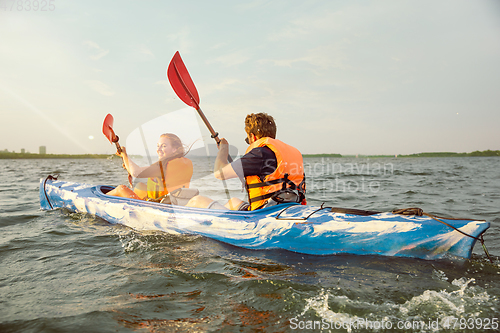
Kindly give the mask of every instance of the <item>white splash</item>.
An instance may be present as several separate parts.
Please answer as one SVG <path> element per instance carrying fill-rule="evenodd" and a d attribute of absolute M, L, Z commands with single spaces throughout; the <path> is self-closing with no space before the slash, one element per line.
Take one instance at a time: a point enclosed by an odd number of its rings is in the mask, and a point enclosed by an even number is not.
<path fill-rule="evenodd" d="M 320 319 L 319 323 L 324 323 L 334 330 L 334 325 L 348 332 L 366 328 L 367 323 L 384 328 L 391 326 L 395 330 L 398 323 L 403 324 L 407 323 L 420 325 L 419 329 L 423 332 L 437 331 L 459 318 L 466 316 L 471 317 L 478 317 L 485 316 L 483 309 L 490 309 L 494 312 L 498 305 L 497 297 L 492 297 L 479 286 L 471 286 L 475 279 L 462 278 L 451 281 L 452 286 L 458 287 L 458 289 L 450 292 L 443 290 L 438 291 L 432 290 L 425 290 L 422 294 L 413 297 L 402 304 L 397 304 L 389 301 L 382 304 L 352 300 L 342 295 L 335 295 L 336 291 L 329 291 L 321 290 L 317 296 L 306 299 L 304 309 L 301 314 L 296 317 L 298 321 L 307 321 L 308 311 L 313 311 Z M 362 317 L 351 314 L 360 309 L 370 313 Z M 338 312 L 331 309 L 330 304 L 336 308 L 343 309 Z"/>

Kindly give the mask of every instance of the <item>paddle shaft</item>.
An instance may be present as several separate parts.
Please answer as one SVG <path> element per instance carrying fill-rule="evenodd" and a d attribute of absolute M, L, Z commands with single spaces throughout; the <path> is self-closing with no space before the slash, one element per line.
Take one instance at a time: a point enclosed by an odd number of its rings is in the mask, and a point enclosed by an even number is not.
<path fill-rule="evenodd" d="M 115 142 L 115 145 L 117 149 L 117 151 L 120 155 L 122 153 L 122 149 L 119 143 L 117 142 Z"/>
<path fill-rule="evenodd" d="M 217 144 L 217 146 L 219 146 L 221 141 L 219 137 L 218 138 L 218 133 L 214 130 L 208 120 L 205 116 L 200 107 L 198 105 L 198 108 L 196 109 L 203 121 L 207 127 L 211 134 L 211 137 L 214 138 Z M 233 162 L 232 158 L 229 154 L 229 151 L 228 154 L 227 159 L 229 163 Z"/>
<path fill-rule="evenodd" d="M 211 137 L 214 138 L 217 144 L 217 146 L 219 146 L 221 141 L 219 137 L 218 136 L 219 133 L 215 131 L 204 114 L 200 107 L 198 106 L 196 109 L 196 110 L 207 127 L 211 134 Z M 233 162 L 232 157 L 228 154 L 227 159 L 229 163 Z"/>
<path fill-rule="evenodd" d="M 116 141 L 111 142 L 114 143 L 116 147 L 118 155 L 119 154 L 123 153 L 122 152 L 122 149 L 118 141 L 119 141 L 119 137 L 115 135 L 115 139 Z"/>
<path fill-rule="evenodd" d="M 180 74 L 180 71 L 175 61 L 173 61 L 172 64 L 174 66 L 176 77 L 180 83 L 181 83 L 182 87 L 189 97 L 199 115 L 206 126 L 210 133 L 212 138 L 216 141 L 217 145 L 219 146 L 221 140 L 218 136 L 219 134 L 214 130 L 209 121 L 201 109 L 197 100 L 193 96 L 182 77 Z M 229 153 L 227 159 L 230 164 L 233 161 Z"/>
<path fill-rule="evenodd" d="M 204 114 L 200 107 L 198 105 L 198 108 L 196 109 L 198 113 L 207 127 L 210 133 L 211 133 L 211 137 L 214 138 L 217 144 L 218 145 L 219 145 L 221 140 L 220 139 L 218 136 L 218 134 L 213 128 Z"/>

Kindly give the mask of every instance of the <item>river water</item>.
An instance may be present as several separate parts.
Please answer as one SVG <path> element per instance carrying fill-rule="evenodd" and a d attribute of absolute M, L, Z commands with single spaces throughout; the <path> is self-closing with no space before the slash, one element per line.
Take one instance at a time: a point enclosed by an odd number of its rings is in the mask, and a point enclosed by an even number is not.
<path fill-rule="evenodd" d="M 476 244 L 471 260 L 452 258 L 439 261 L 355 255 L 315 256 L 282 251 L 261 251 L 242 249 L 195 235 L 172 235 L 155 232 L 138 232 L 88 215 L 71 213 L 63 210 L 40 211 L 38 195 L 39 178 L 59 174 L 59 180 L 111 185 L 126 184 L 126 175 L 118 159 L 88 160 L 0 160 L 0 332 L 255 332 L 295 332 L 299 331 L 350 332 L 500 332 L 500 157 L 463 158 L 387 158 L 381 159 L 305 158 L 309 204 L 386 211 L 398 208 L 417 207 L 434 214 L 488 220 L 492 225 L 483 238 L 495 263 L 489 263 L 480 244 Z M 196 172 L 192 185 L 203 194 L 224 200 L 224 184 L 205 176 L 212 167 L 205 160 L 195 160 Z M 238 180 L 225 183 L 232 195 L 243 197 Z"/>

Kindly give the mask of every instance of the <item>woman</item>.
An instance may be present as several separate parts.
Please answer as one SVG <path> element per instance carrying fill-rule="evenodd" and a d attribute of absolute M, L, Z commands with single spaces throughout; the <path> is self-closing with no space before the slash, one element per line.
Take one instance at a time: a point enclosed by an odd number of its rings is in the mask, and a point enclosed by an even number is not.
<path fill-rule="evenodd" d="M 125 169 L 135 178 L 148 178 L 148 184 L 140 182 L 134 190 L 124 185 L 119 186 L 106 194 L 122 197 L 145 200 L 150 199 L 156 199 L 173 191 L 179 188 L 188 188 L 193 172 L 193 168 L 192 161 L 183 156 L 187 154 L 181 141 L 175 134 L 169 133 L 161 135 L 157 144 L 158 161 L 150 166 L 146 167 L 140 167 L 130 159 L 124 146 L 122 152 L 116 154 L 123 159 Z"/>

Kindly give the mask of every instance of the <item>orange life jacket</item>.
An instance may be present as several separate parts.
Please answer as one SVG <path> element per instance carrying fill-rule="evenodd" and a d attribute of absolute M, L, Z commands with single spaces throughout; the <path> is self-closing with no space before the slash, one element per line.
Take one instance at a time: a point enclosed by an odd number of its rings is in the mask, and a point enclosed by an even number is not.
<path fill-rule="evenodd" d="M 148 197 L 155 199 L 175 190 L 179 188 L 189 188 L 190 182 L 193 172 L 193 168 L 192 161 L 185 157 L 181 157 L 168 161 L 165 168 L 160 161 L 160 166 L 162 177 L 148 178 L 147 189 Z"/>
<path fill-rule="evenodd" d="M 272 196 L 285 189 L 297 190 L 301 198 L 302 204 L 306 205 L 305 194 L 305 178 L 302 155 L 297 149 L 278 140 L 269 137 L 265 137 L 256 141 L 248 147 L 246 153 L 257 147 L 262 147 L 266 146 L 272 150 L 276 156 L 277 164 L 276 170 L 272 174 L 265 176 L 262 180 L 259 176 L 255 175 L 245 177 L 248 196 L 251 210 L 262 208 Z"/>

